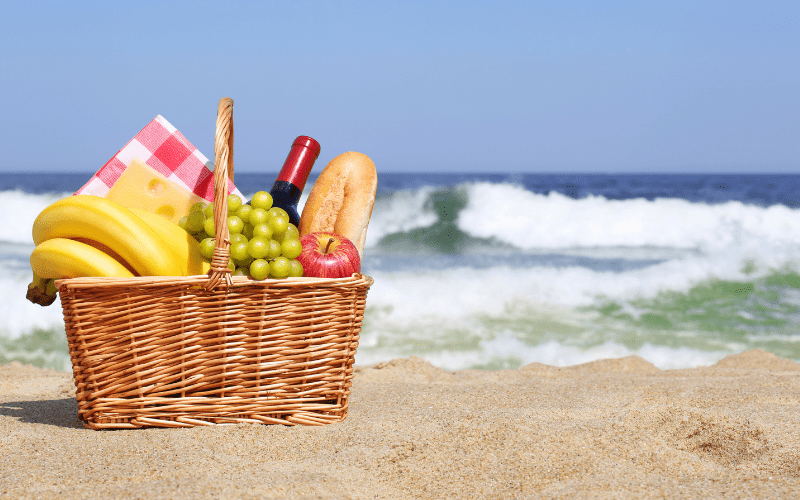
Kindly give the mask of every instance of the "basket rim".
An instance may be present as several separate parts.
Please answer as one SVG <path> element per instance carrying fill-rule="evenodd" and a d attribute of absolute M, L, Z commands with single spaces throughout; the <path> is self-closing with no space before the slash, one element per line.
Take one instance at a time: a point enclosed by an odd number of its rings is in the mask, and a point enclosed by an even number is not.
<path fill-rule="evenodd" d="M 209 276 L 205 274 L 188 276 L 138 276 L 121 278 L 115 277 L 84 277 L 68 278 L 55 280 L 55 285 L 58 290 L 63 287 L 74 288 L 84 288 L 102 286 L 138 286 L 179 285 L 193 285 L 202 286 L 208 282 Z M 359 273 L 355 273 L 348 277 L 339 278 L 293 277 L 281 279 L 275 279 L 269 278 L 261 280 L 257 280 L 248 276 L 231 276 L 231 287 L 249 287 L 256 286 L 267 287 L 296 286 L 301 287 L 310 286 L 341 285 L 362 282 L 369 287 L 375 282 L 371 276 Z M 226 288 L 226 286 L 218 284 L 218 288 Z"/>

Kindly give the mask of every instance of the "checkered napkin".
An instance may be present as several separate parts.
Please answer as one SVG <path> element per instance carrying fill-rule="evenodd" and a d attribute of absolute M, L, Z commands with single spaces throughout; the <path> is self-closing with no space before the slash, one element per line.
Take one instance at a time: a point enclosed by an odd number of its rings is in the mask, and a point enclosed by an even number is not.
<path fill-rule="evenodd" d="M 214 200 L 214 191 L 212 170 L 214 165 L 173 126 L 160 115 L 155 118 L 130 141 L 112 158 L 82 187 L 74 194 L 86 194 L 105 196 L 134 158 L 138 158 L 168 178 L 210 202 Z M 234 185 L 232 181 L 228 179 L 228 192 L 245 198 Z"/>

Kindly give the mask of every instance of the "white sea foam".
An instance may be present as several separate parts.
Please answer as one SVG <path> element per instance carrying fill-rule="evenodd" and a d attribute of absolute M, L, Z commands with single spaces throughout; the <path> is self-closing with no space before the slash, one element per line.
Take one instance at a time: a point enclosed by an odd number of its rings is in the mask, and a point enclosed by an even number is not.
<path fill-rule="evenodd" d="M 482 346 L 482 362 L 485 363 L 493 359 L 514 357 L 518 358 L 523 366 L 535 362 L 553 366 L 571 366 L 601 359 L 616 358 L 637 355 L 650 362 L 660 369 L 673 369 L 712 365 L 724 357 L 728 353 L 721 351 L 701 351 L 685 347 L 674 348 L 646 343 L 639 349 L 631 349 L 619 343 L 610 341 L 594 347 L 582 348 L 566 345 L 557 341 L 550 341 L 534 346 L 527 345 L 509 336 L 500 336 L 491 341 L 485 342 Z"/>
<path fill-rule="evenodd" d="M 3 209 L 0 213 L 0 227 L 4 228 L 0 236 L 0 241 L 16 243 L 32 243 L 31 229 L 34 221 L 39 213 L 50 204 L 70 194 L 66 193 L 32 194 L 16 190 L 11 191 L 0 191 L 0 205 Z"/>
<path fill-rule="evenodd" d="M 43 307 L 29 302 L 25 297 L 27 286 L 31 279 L 30 271 L 23 273 L 17 272 L 10 276 L 0 276 L 0 337 L 16 338 L 23 334 L 30 333 L 36 329 L 57 331 L 64 329 L 62 311 L 58 301 L 51 306 Z"/>
<path fill-rule="evenodd" d="M 491 340 L 482 342 L 479 349 L 467 351 L 450 351 L 414 354 L 444 370 L 458 370 L 477 367 L 519 367 L 534 363 L 560 367 L 572 366 L 602 359 L 617 358 L 636 355 L 648 361 L 660 369 L 678 369 L 712 365 L 727 355 L 729 351 L 703 351 L 686 347 L 675 347 L 659 346 L 647 343 L 638 349 L 631 349 L 622 344 L 610 341 L 594 347 L 582 348 L 555 341 L 549 341 L 536 345 L 529 345 L 510 335 L 501 335 Z M 371 351 L 363 349 L 356 354 L 356 363 L 364 365 L 386 361 L 406 355 L 388 351 Z"/>
<path fill-rule="evenodd" d="M 549 267 L 515 268 L 499 266 L 487 269 L 453 268 L 426 272 L 373 272 L 375 282 L 369 293 L 368 311 L 364 328 L 360 363 L 371 363 L 414 353 L 442 368 L 457 369 L 479 366 L 500 367 L 509 359 L 522 364 L 537 362 L 559 366 L 571 365 L 603 358 L 637 354 L 663 369 L 713 364 L 727 353 L 744 350 L 750 341 L 720 334 L 700 348 L 693 346 L 694 333 L 677 330 L 672 334 L 685 337 L 686 346 L 665 346 L 648 342 L 631 349 L 619 341 L 609 341 L 599 346 L 593 345 L 598 337 L 618 339 L 650 335 L 643 324 L 636 323 L 644 311 L 638 309 L 637 301 L 652 299 L 668 291 L 684 297 L 694 287 L 717 279 L 750 282 L 772 275 L 775 269 L 798 272 L 800 266 L 795 252 L 753 253 L 738 251 L 726 254 L 693 255 L 625 272 L 596 271 L 585 267 Z M 606 301 L 618 304 L 634 323 L 623 324 L 597 317 L 596 309 Z M 790 324 L 781 330 L 784 344 L 793 342 L 794 334 Z M 482 339 L 478 347 L 463 349 L 452 337 L 463 338 L 464 343 L 473 345 L 475 338 Z M 504 334 L 497 334 L 496 328 L 513 328 Z M 780 304 L 794 303 L 784 297 Z M 415 345 L 423 346 L 417 351 L 408 348 Z M 791 294 L 791 290 L 782 290 L 779 295 Z M 716 307 L 705 303 L 696 307 Z M 550 336 L 561 340 L 546 340 Z"/>
<path fill-rule="evenodd" d="M 776 269 L 800 271 L 800 257 L 797 250 L 754 252 L 739 249 L 726 254 L 700 255 L 669 260 L 643 268 L 622 272 L 600 271 L 578 266 L 561 268 L 547 267 L 513 268 L 502 265 L 486 269 L 453 268 L 424 272 L 373 272 L 376 281 L 370 292 L 370 305 L 391 311 L 392 320 L 399 321 L 427 316 L 438 317 L 459 318 L 478 313 L 499 315 L 509 303 L 523 302 L 571 307 L 583 307 L 595 304 L 601 299 L 620 301 L 652 298 L 663 292 L 686 292 L 701 283 L 716 279 L 725 280 L 753 280 L 770 274 Z"/>
<path fill-rule="evenodd" d="M 592 247 L 660 247 L 722 251 L 732 246 L 748 245 L 753 242 L 771 247 L 800 244 L 800 211 L 780 205 L 764 208 L 733 201 L 714 205 L 690 202 L 682 199 L 642 199 L 612 200 L 599 196 L 574 199 L 555 192 L 545 195 L 532 193 L 520 186 L 477 182 L 463 186 L 468 195 L 468 205 L 460 212 L 457 223 L 462 231 L 474 237 L 493 238 L 522 249 Z"/>

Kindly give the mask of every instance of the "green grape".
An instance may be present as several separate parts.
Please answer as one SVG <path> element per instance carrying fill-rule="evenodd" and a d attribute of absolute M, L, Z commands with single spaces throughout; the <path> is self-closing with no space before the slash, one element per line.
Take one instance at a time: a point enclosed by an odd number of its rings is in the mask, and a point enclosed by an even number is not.
<path fill-rule="evenodd" d="M 229 259 L 228 266 L 227 266 L 232 272 L 235 271 L 236 267 L 234 261 L 231 259 Z"/>
<path fill-rule="evenodd" d="M 268 254 L 271 247 L 270 244 L 271 240 L 267 240 L 263 238 L 257 237 L 253 237 L 248 243 L 248 252 L 251 257 L 255 259 L 261 259 L 265 258 Z"/>
<path fill-rule="evenodd" d="M 214 203 L 210 203 L 204 207 L 203 212 L 207 219 L 208 218 L 213 218 L 214 216 Z"/>
<path fill-rule="evenodd" d="M 270 239 L 266 257 L 270 260 L 274 259 L 281 256 L 281 244 L 274 239 Z"/>
<path fill-rule="evenodd" d="M 258 208 L 254 208 L 250 213 L 248 220 L 253 226 L 264 223 L 267 223 L 269 219 L 269 214 L 266 210 Z"/>
<path fill-rule="evenodd" d="M 249 268 L 245 267 L 235 267 L 237 268 L 233 271 L 232 276 L 249 276 Z"/>
<path fill-rule="evenodd" d="M 234 233 L 236 234 L 231 234 L 230 237 L 231 245 L 241 242 L 247 243 L 250 239 L 248 237 L 241 233 Z"/>
<path fill-rule="evenodd" d="M 244 222 L 238 216 L 234 215 L 229 215 L 227 218 L 227 223 L 228 229 L 230 234 L 236 234 L 241 233 L 244 227 Z"/>
<path fill-rule="evenodd" d="M 285 257 L 278 257 L 270 262 L 269 267 L 269 277 L 276 279 L 283 279 L 289 276 L 291 271 L 291 267 L 289 259 Z"/>
<path fill-rule="evenodd" d="M 180 218 L 177 225 L 188 232 L 187 225 L 188 216 L 184 216 Z"/>
<path fill-rule="evenodd" d="M 251 257 L 248 252 L 248 243 L 244 242 L 240 242 L 236 243 L 231 243 L 230 250 L 230 257 L 235 261 L 243 261 Z"/>
<path fill-rule="evenodd" d="M 202 212 L 191 212 L 187 217 L 186 226 L 186 230 L 192 233 L 196 233 L 202 231 L 204 228 L 204 224 L 206 219 L 205 216 Z"/>
<path fill-rule="evenodd" d="M 216 236 L 215 235 L 215 226 L 214 219 L 212 218 L 207 218 L 205 221 L 204 226 L 204 230 L 206 234 L 210 237 Z"/>
<path fill-rule="evenodd" d="M 257 236 L 262 237 L 266 239 L 271 239 L 273 235 L 273 231 L 270 226 L 270 225 L 266 223 L 261 223 L 263 224 L 259 224 L 253 228 L 253 237 Z"/>
<path fill-rule="evenodd" d="M 256 259 L 249 265 L 250 276 L 257 280 L 262 280 L 266 278 L 269 274 L 270 268 L 270 264 L 266 260 L 262 259 Z"/>
<path fill-rule="evenodd" d="M 205 207 L 206 203 L 204 202 L 195 202 L 190 208 L 189 213 L 198 212 L 202 212 Z"/>
<path fill-rule="evenodd" d="M 245 259 L 239 260 L 236 259 L 232 259 L 237 267 L 249 268 L 249 266 L 252 262 L 254 259 L 248 255 Z"/>
<path fill-rule="evenodd" d="M 207 259 L 212 259 L 215 245 L 215 238 L 207 237 L 201 241 L 199 247 L 199 251 L 202 256 Z"/>
<path fill-rule="evenodd" d="M 277 216 L 273 216 L 269 222 L 269 226 L 272 230 L 274 235 L 280 235 L 284 234 L 288 227 L 288 218 Z"/>
<path fill-rule="evenodd" d="M 289 216 L 287 212 L 283 209 L 278 207 L 272 207 L 269 211 L 271 217 L 282 217 L 286 219 L 287 221 L 289 220 Z"/>
<path fill-rule="evenodd" d="M 302 244 L 299 239 L 285 239 L 281 244 L 281 252 L 283 256 L 289 259 L 295 259 L 301 254 L 303 249 Z"/>
<path fill-rule="evenodd" d="M 202 228 L 199 232 L 193 233 L 192 234 L 192 235 L 196 241 L 200 242 L 208 236 Z"/>
<path fill-rule="evenodd" d="M 248 240 L 253 238 L 253 225 L 248 222 L 247 221 L 244 225 L 243 229 L 241 234 L 245 236 Z"/>
<path fill-rule="evenodd" d="M 294 224 L 289 223 L 285 232 L 281 234 L 277 234 L 273 235 L 273 238 L 282 243 L 284 241 L 288 239 L 300 239 L 299 231 Z"/>
<path fill-rule="evenodd" d="M 253 208 L 251 205 L 244 204 L 236 211 L 235 215 L 236 215 L 246 222 L 249 221 L 249 217 L 251 212 L 252 212 Z"/>
<path fill-rule="evenodd" d="M 263 191 L 259 191 L 253 195 L 250 203 L 254 209 L 258 209 L 269 210 L 273 205 L 273 199 L 270 193 Z"/>
<path fill-rule="evenodd" d="M 298 260 L 294 259 L 290 259 L 290 270 L 289 277 L 302 277 L 304 272 L 303 266 Z"/>
<path fill-rule="evenodd" d="M 239 208 L 243 205 L 241 197 L 235 194 L 229 194 L 227 201 L 227 208 L 228 214 L 235 214 Z"/>

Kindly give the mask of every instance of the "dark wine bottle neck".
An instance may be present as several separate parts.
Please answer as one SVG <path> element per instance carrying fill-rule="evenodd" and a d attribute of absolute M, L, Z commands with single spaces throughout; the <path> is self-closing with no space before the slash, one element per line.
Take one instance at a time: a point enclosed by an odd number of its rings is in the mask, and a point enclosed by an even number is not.
<path fill-rule="evenodd" d="M 277 180 L 274 184 L 270 192 L 273 198 L 273 206 L 281 208 L 285 210 L 289 217 L 289 222 L 297 226 L 299 222 L 300 215 L 297 210 L 297 205 L 302 191 L 296 186 L 288 182 Z"/>
<path fill-rule="evenodd" d="M 276 180 L 270 192 L 273 197 L 274 201 L 278 202 L 282 204 L 296 205 L 299 201 L 302 191 L 299 187 L 290 182 L 280 180 Z"/>

